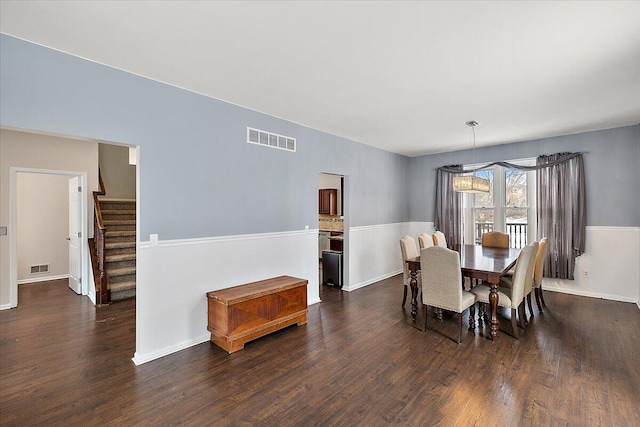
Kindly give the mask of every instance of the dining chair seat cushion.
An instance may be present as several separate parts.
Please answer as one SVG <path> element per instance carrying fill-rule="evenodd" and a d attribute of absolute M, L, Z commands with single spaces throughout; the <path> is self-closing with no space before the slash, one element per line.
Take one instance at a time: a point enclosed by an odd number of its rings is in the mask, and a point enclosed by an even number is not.
<path fill-rule="evenodd" d="M 478 302 L 489 303 L 490 287 L 484 284 L 480 284 L 472 288 L 470 292 L 474 294 Z M 506 288 L 498 288 L 498 305 L 507 308 L 511 308 L 511 298 L 510 296 L 511 290 Z"/>

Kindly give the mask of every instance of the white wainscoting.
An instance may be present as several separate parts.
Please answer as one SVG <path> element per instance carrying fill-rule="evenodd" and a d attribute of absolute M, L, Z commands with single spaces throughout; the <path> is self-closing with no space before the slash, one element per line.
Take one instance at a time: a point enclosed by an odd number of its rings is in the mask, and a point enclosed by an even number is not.
<path fill-rule="evenodd" d="M 350 227 L 349 232 L 349 260 L 349 283 L 345 284 L 344 290 L 352 291 L 392 276 L 402 273 L 402 262 L 399 241 L 404 235 L 412 236 L 418 245 L 418 236 L 425 231 L 431 235 L 434 231 L 433 222 L 408 222 L 358 227 Z"/>
<path fill-rule="evenodd" d="M 136 351 L 133 361 L 140 364 L 209 340 L 206 292 L 285 274 L 308 279 L 308 304 L 319 303 L 318 260 L 318 230 L 290 232 L 168 241 L 160 241 L 156 246 L 144 241 L 138 245 L 138 269 Z M 638 303 L 640 295 L 640 227 L 587 227 L 587 252 L 577 260 L 576 281 L 544 280 L 545 290 Z M 423 232 L 434 233 L 434 227 L 432 222 L 408 222 L 349 228 L 348 238 L 348 282 L 344 286 L 344 291 L 352 291 L 400 273 L 402 269 L 399 240 L 404 234 L 416 238 Z M 581 277 L 584 269 L 589 269 L 589 278 Z"/>
<path fill-rule="evenodd" d="M 545 278 L 543 282 L 543 289 L 572 294 L 635 303 L 640 301 L 640 227 L 615 227 L 587 226 L 586 231 L 586 244 L 585 253 L 576 259 L 575 277 L 574 281 Z M 589 277 L 584 277 L 584 270 L 588 270 Z"/>
<path fill-rule="evenodd" d="M 290 232 L 167 241 L 160 241 L 156 246 L 146 242 L 138 244 L 136 352 L 133 359 L 134 363 L 140 364 L 209 340 L 210 335 L 207 329 L 207 292 L 282 275 L 288 275 L 308 279 L 308 304 L 319 303 L 318 264 L 318 231 L 311 230 Z"/>

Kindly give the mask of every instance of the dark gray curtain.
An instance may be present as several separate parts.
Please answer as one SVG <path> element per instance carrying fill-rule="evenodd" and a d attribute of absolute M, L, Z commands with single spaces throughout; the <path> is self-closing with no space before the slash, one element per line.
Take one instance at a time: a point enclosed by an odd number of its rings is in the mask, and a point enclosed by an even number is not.
<path fill-rule="evenodd" d="M 537 171 L 537 205 L 538 237 L 546 236 L 548 240 L 548 255 L 545 261 L 545 276 L 555 278 L 574 280 L 575 258 L 583 253 L 585 249 L 586 211 L 585 184 L 583 156 L 579 155 L 561 163 L 556 163 L 559 159 L 567 155 L 567 152 L 550 155 L 542 155 L 537 158 L 537 166 L 545 166 Z"/>
<path fill-rule="evenodd" d="M 505 162 L 495 162 L 473 169 L 465 170 L 459 165 L 441 167 L 437 169 L 435 228 L 443 232 L 449 245 L 462 242 L 461 217 L 462 203 L 461 194 L 453 192 L 452 181 L 454 175 L 482 170 L 497 165 L 512 169 L 530 171 L 537 170 L 537 218 L 538 240 L 546 236 L 548 240 L 548 257 L 545 263 L 545 277 L 574 280 L 575 258 L 583 253 L 585 248 L 586 210 L 586 198 L 583 153 L 559 153 L 551 155 L 543 155 L 538 157 L 536 166 L 523 166 Z"/>
<path fill-rule="evenodd" d="M 453 191 L 453 174 L 440 168 L 437 170 L 436 185 L 436 198 L 435 229 L 442 232 L 445 236 L 449 248 L 456 244 L 462 243 L 462 194 Z M 459 173 L 463 170 L 461 165 L 445 166 L 445 168 L 453 170 Z"/>

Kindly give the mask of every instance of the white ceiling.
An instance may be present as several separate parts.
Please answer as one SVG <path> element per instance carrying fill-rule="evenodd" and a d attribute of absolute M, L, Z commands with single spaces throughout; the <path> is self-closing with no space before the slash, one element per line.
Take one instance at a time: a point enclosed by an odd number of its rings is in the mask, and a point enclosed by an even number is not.
<path fill-rule="evenodd" d="M 381 148 L 411 156 L 472 147 L 466 120 L 477 120 L 477 146 L 498 144 L 640 123 L 640 2 L 334 2 L 84 1 L 1 1 L 0 31 L 85 58 Z"/>

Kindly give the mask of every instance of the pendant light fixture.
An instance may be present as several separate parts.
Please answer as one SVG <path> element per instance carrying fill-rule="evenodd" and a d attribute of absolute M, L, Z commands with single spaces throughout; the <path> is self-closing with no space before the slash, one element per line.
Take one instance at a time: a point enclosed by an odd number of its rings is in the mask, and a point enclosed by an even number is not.
<path fill-rule="evenodd" d="M 491 184 L 489 180 L 481 178 L 472 173 L 472 175 L 457 175 L 453 177 L 453 190 L 457 192 L 472 193 L 486 193 L 490 192 Z M 475 127 L 479 124 L 475 121 L 469 121 L 465 124 L 472 128 L 473 134 L 473 145 L 472 152 L 473 162 L 475 165 Z"/>

